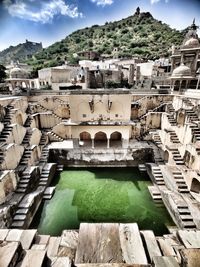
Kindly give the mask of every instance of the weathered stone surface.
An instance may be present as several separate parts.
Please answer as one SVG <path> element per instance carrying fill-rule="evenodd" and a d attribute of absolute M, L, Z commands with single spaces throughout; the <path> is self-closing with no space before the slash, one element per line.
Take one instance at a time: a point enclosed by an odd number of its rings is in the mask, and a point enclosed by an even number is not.
<path fill-rule="evenodd" d="M 11 229 L 8 234 L 6 238 L 6 241 L 20 241 L 21 236 L 23 232 L 23 230 L 13 229 Z"/>
<path fill-rule="evenodd" d="M 200 249 L 184 249 L 180 252 L 182 256 L 182 264 L 183 266 L 192 267 L 199 267 L 200 265 Z"/>
<path fill-rule="evenodd" d="M 35 244 L 42 244 L 47 245 L 49 241 L 50 237 L 50 235 L 37 235 L 35 239 Z"/>
<path fill-rule="evenodd" d="M 195 231 L 179 230 L 178 233 L 178 235 L 186 248 L 200 248 L 200 231 Z"/>
<path fill-rule="evenodd" d="M 169 240 L 165 240 L 164 238 L 160 238 L 156 239 L 158 240 L 160 247 L 161 250 L 164 256 L 176 256 L 175 252 L 173 248 L 168 241 Z"/>
<path fill-rule="evenodd" d="M 79 240 L 75 260 L 75 264 L 88 262 L 93 263 L 108 263 L 106 262 L 115 263 L 122 263 L 123 262 L 120 243 L 119 236 L 119 224 L 95 224 L 83 223 L 80 225 L 79 236 Z"/>
<path fill-rule="evenodd" d="M 67 257 L 59 257 L 51 259 L 51 267 L 70 267 L 71 265 L 71 260 Z"/>
<path fill-rule="evenodd" d="M 174 257 L 169 257 L 163 256 L 165 257 L 155 257 L 154 256 L 153 261 L 155 265 L 155 267 L 178 267 L 180 266 Z"/>
<path fill-rule="evenodd" d="M 0 229 L 0 241 L 4 241 L 9 231 L 8 229 Z"/>
<path fill-rule="evenodd" d="M 126 263 L 131 264 L 146 264 L 148 263 L 142 242 L 139 230 L 137 224 L 120 224 L 119 229 L 119 233 L 121 246 L 123 258 Z"/>
<path fill-rule="evenodd" d="M 150 259 L 152 260 L 154 256 L 162 256 L 160 249 L 157 242 L 154 234 L 153 231 L 141 231 L 142 234 L 144 238 Z"/>
<path fill-rule="evenodd" d="M 60 237 L 50 237 L 47 251 L 47 256 L 50 257 L 55 257 L 57 256 L 60 243 L 61 239 Z"/>
<path fill-rule="evenodd" d="M 8 242 L 4 241 L 6 242 L 1 243 L 0 248 L 0 267 L 6 267 L 15 266 L 15 265 L 22 250 L 21 246 L 19 242 Z"/>
<path fill-rule="evenodd" d="M 46 255 L 46 251 L 34 250 L 28 250 L 27 249 L 26 254 L 23 260 L 21 267 L 40 267 L 44 266 L 43 264 L 45 260 Z"/>
<path fill-rule="evenodd" d="M 20 236 L 20 241 L 24 250 L 26 250 L 30 248 L 34 238 L 37 232 L 37 230 L 35 229 L 31 229 L 33 230 L 24 230 L 22 233 L 21 238 Z"/>

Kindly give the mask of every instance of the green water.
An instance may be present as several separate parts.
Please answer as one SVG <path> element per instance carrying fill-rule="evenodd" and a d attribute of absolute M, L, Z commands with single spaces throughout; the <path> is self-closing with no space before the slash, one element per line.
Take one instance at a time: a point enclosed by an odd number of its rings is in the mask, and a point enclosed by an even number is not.
<path fill-rule="evenodd" d="M 156 207 L 149 194 L 147 186 L 151 184 L 147 175 L 143 175 L 135 168 L 97 168 L 93 169 L 70 169 L 62 172 L 60 176 L 53 182 L 56 186 L 56 190 L 52 199 L 45 202 L 36 215 L 33 225 L 37 226 L 39 233 L 43 234 L 60 235 L 63 229 L 78 229 L 80 222 L 137 222 L 140 229 L 152 229 L 157 235 L 167 233 L 166 225 L 172 225 L 170 217 L 165 208 Z"/>

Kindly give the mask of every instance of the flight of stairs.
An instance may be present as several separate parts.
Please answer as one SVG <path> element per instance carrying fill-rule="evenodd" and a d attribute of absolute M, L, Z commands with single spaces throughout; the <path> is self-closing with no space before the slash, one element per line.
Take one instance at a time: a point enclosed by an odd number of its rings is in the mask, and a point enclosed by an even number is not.
<path fill-rule="evenodd" d="M 170 113 L 175 113 L 175 110 L 172 104 L 173 103 L 169 103 L 167 106 L 167 111 Z"/>
<path fill-rule="evenodd" d="M 30 174 L 27 172 L 23 172 L 17 185 L 17 187 L 16 192 L 19 193 L 26 193 L 29 187 L 30 179 Z"/>
<path fill-rule="evenodd" d="M 0 135 L 0 143 L 7 143 L 7 139 L 8 139 L 12 131 L 13 127 L 8 125 L 4 125 L 4 127 Z"/>
<path fill-rule="evenodd" d="M 30 139 L 32 135 L 32 130 L 30 129 L 31 130 L 27 129 L 26 133 L 22 142 L 22 145 L 27 146 L 29 145 Z"/>
<path fill-rule="evenodd" d="M 168 114 L 167 117 L 169 122 L 171 126 L 176 126 L 177 124 L 177 123 L 173 115 L 172 114 Z"/>
<path fill-rule="evenodd" d="M 175 131 L 170 131 L 172 132 L 169 132 L 170 137 L 170 141 L 175 144 L 179 144 L 180 142 L 178 137 Z"/>
<path fill-rule="evenodd" d="M 159 166 L 152 166 L 152 173 L 156 182 L 157 185 L 160 186 L 164 186 L 165 184 L 165 183 L 162 172 Z"/>
<path fill-rule="evenodd" d="M 188 122 L 194 122 L 199 121 L 199 119 L 196 113 L 192 110 L 186 110 L 186 115 Z"/>
<path fill-rule="evenodd" d="M 184 228 L 185 229 L 196 229 L 196 226 L 193 220 L 193 218 L 189 209 L 187 205 L 185 204 L 179 204 L 178 206 L 177 204 L 177 209 Z"/>
<path fill-rule="evenodd" d="M 179 150 L 176 148 L 172 148 L 174 149 L 170 149 L 171 152 L 174 160 L 177 166 L 178 165 L 184 165 L 184 163 L 183 159 L 180 154 Z"/>
<path fill-rule="evenodd" d="M 31 157 L 32 151 L 30 147 L 26 147 L 19 163 L 19 165 L 27 165 L 28 163 L 29 158 Z"/>
<path fill-rule="evenodd" d="M 60 142 L 64 141 L 64 139 L 52 131 L 48 132 L 49 135 L 53 137 L 53 141 L 57 141 Z"/>
<path fill-rule="evenodd" d="M 185 181 L 181 171 L 174 171 L 172 172 L 176 183 L 178 188 L 178 192 L 183 193 L 189 193 L 189 190 L 187 185 Z"/>
<path fill-rule="evenodd" d="M 191 125 L 190 127 L 192 132 L 192 141 L 193 143 L 199 141 L 200 141 L 200 128 L 199 127 L 195 125 Z"/>

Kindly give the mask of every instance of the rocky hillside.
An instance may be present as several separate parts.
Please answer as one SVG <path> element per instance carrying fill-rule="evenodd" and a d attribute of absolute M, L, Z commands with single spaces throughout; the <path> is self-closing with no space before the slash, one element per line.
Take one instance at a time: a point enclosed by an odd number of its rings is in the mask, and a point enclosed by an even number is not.
<path fill-rule="evenodd" d="M 54 66 L 60 64 L 67 60 L 72 63 L 77 63 L 75 62 L 82 58 L 76 55 L 78 52 L 90 50 L 99 52 L 101 55 L 108 56 L 113 56 L 116 50 L 119 57 L 128 57 L 139 56 L 145 58 L 152 59 L 159 58 L 161 54 L 167 55 L 172 44 L 179 45 L 182 43 L 184 35 L 183 33 L 171 28 L 166 24 L 153 18 L 153 17 L 149 12 L 141 13 L 138 8 L 134 15 L 120 21 L 106 22 L 104 26 L 94 25 L 89 28 L 82 29 L 74 32 L 61 41 L 57 42 L 45 49 L 35 55 L 33 59 L 32 59 L 27 62 L 32 65 L 37 69 L 38 68 Z"/>
<path fill-rule="evenodd" d="M 42 50 L 42 44 L 40 43 L 36 43 L 26 40 L 26 42 L 21 44 L 19 44 L 16 46 L 11 46 L 1 52 L 0 53 L 0 64 L 6 64 L 10 63 L 11 60 L 15 61 L 19 61 L 21 62 L 27 59 L 32 57 L 32 55 Z"/>

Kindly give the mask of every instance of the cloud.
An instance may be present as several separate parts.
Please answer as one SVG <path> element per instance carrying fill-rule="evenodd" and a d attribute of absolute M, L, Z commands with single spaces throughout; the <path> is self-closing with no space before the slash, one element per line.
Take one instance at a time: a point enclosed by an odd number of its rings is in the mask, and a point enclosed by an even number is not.
<path fill-rule="evenodd" d="M 152 5 L 157 3 L 161 1 L 162 0 L 150 0 Z M 170 0 L 165 0 L 165 3 L 168 3 L 169 1 Z"/>
<path fill-rule="evenodd" d="M 97 6 L 103 6 L 104 8 L 104 6 L 113 4 L 114 0 L 91 0 L 92 2 L 97 4 Z"/>
<path fill-rule="evenodd" d="M 15 1 L 8 0 L 4 0 L 3 3 L 4 6 L 8 11 L 11 16 L 36 22 L 46 23 L 50 23 L 56 15 L 60 15 L 67 16 L 73 18 L 82 17 L 82 13 L 79 13 L 78 8 L 78 7 L 67 4 L 64 0 L 53 0 L 47 1 L 43 0 L 39 1 L 35 0 L 13 0 Z"/>

